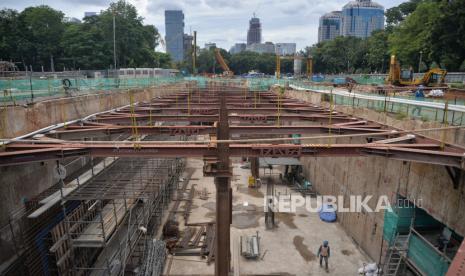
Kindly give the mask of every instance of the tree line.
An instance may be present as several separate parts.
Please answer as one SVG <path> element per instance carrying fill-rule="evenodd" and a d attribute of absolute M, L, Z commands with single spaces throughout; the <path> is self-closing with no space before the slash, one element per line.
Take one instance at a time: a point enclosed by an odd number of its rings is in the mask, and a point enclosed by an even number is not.
<path fill-rule="evenodd" d="M 105 69 L 113 67 L 113 17 L 116 24 L 116 59 L 117 67 L 159 67 L 166 68 L 173 65 L 168 54 L 154 51 L 160 40 L 160 34 L 153 25 L 144 25 L 134 6 L 122 0 L 118 0 L 98 15 L 84 18 L 82 23 L 64 22 L 64 14 L 47 6 L 29 7 L 20 12 L 9 9 L 0 10 L 0 60 L 13 61 L 21 71 L 31 64 L 34 71 L 57 69 Z M 340 73 L 385 73 L 389 67 L 390 55 L 395 54 L 403 67 L 411 67 L 416 71 L 425 71 L 431 68 L 440 67 L 452 71 L 465 71 L 465 4 L 465 0 L 410 0 L 395 7 L 386 10 L 386 29 L 373 32 L 370 38 L 340 37 L 306 47 L 300 54 L 313 57 L 315 73 L 335 74 Z M 276 58 L 274 54 L 260 54 L 247 51 L 232 55 L 222 48 L 222 54 L 232 71 L 239 75 L 254 70 L 271 75 L 275 73 Z M 197 66 L 199 73 L 221 73 L 223 69 L 215 62 L 214 53 L 211 49 L 198 51 Z M 192 57 L 187 54 L 187 60 L 174 65 L 188 73 L 192 73 Z M 293 72 L 292 60 L 282 60 L 281 65 L 281 73 Z"/>
<path fill-rule="evenodd" d="M 385 30 L 374 31 L 369 38 L 365 39 L 350 37 L 339 37 L 333 40 L 319 43 L 305 49 L 305 53 L 314 57 L 315 71 L 323 73 L 338 73 L 342 72 L 355 73 L 369 73 L 378 72 L 385 73 L 389 68 L 390 55 L 396 55 L 402 66 L 407 68 L 412 67 L 415 72 L 419 71 L 423 72 L 429 69 L 439 67 L 452 71 L 465 71 L 465 0 L 411 0 L 386 10 L 386 26 Z"/>
<path fill-rule="evenodd" d="M 305 48 L 300 54 L 313 57 L 314 65 L 314 72 L 327 74 L 348 73 L 384 73 L 389 70 L 390 55 L 396 55 L 402 66 L 406 68 L 412 67 L 416 73 L 419 69 L 423 72 L 431 68 L 441 67 L 450 71 L 465 71 L 465 0 L 410 0 L 395 7 L 386 10 L 386 29 L 373 32 L 371 36 L 365 39 L 354 37 L 338 37 L 330 41 L 321 42 Z M 223 50 L 224 56 L 226 61 L 235 73 L 242 73 L 257 69 L 266 74 L 273 74 L 275 69 L 275 56 L 271 54 L 261 54 L 246 52 L 230 55 Z M 199 71 L 213 73 L 213 52 L 200 53 L 199 62 Z M 292 72 L 291 62 L 286 61 L 287 65 L 282 63 L 281 72 Z"/>
<path fill-rule="evenodd" d="M 171 67 L 171 60 L 168 54 L 154 51 L 160 40 L 159 31 L 152 25 L 143 25 L 143 18 L 139 16 L 135 7 L 127 2 L 121 0 L 113 3 L 98 15 L 84 18 L 82 23 L 65 22 L 63 13 L 45 5 L 27 8 L 20 12 L 10 9 L 0 10 L 0 60 L 14 62 L 20 71 L 31 67 L 35 71 L 43 70 L 47 71 L 67 69 L 106 69 L 114 67 L 113 46 L 113 19 L 115 23 L 116 64 L 118 68 L 125 67 Z"/>

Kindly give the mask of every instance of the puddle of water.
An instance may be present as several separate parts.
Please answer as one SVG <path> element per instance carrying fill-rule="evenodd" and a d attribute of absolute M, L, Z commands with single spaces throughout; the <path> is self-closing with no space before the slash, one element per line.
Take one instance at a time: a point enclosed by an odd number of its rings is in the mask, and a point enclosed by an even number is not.
<path fill-rule="evenodd" d="M 278 221 L 283 223 L 287 226 L 292 229 L 297 229 L 297 227 L 294 222 L 294 220 L 295 214 L 289 213 L 276 213 L 276 218 L 277 216 Z"/>
<path fill-rule="evenodd" d="M 303 242 L 304 238 L 301 236 L 294 236 L 293 243 L 296 249 L 304 260 L 307 262 L 313 261 L 316 260 L 317 256 L 309 250 L 307 246 L 303 244 Z"/>
<path fill-rule="evenodd" d="M 262 213 L 257 213 L 253 212 L 255 213 L 243 213 L 233 214 L 232 221 L 232 226 L 238 229 L 245 229 L 257 227 L 259 226 L 259 218 L 264 214 Z"/>
<path fill-rule="evenodd" d="M 340 251 L 342 252 L 341 253 L 344 255 L 348 256 L 354 254 L 354 252 L 350 250 L 344 249 Z"/>

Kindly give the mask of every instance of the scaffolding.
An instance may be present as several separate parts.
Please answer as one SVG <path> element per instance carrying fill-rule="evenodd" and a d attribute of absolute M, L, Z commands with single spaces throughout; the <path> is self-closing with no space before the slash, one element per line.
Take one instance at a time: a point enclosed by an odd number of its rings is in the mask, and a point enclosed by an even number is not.
<path fill-rule="evenodd" d="M 179 158 L 106 158 L 102 169 L 95 174 L 92 169 L 92 178 L 69 191 L 64 187 L 60 188 L 62 206 L 72 203 L 78 206 L 71 211 L 63 210 L 63 220 L 50 230 L 52 242 L 50 250 L 56 271 L 61 275 L 118 275 L 127 270 L 132 270 L 140 266 L 146 267 L 148 260 L 153 254 L 161 255 L 159 245 L 153 241 L 154 237 L 158 230 L 167 205 L 171 200 L 173 194 L 178 185 L 179 177 L 183 170 L 184 160 Z"/>

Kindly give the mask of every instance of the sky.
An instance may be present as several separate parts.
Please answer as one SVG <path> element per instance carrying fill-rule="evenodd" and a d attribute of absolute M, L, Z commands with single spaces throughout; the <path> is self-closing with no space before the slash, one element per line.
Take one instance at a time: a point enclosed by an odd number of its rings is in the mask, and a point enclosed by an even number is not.
<path fill-rule="evenodd" d="M 296 42 L 298 50 L 317 42 L 319 17 L 328 12 L 341 9 L 349 0 L 126 0 L 137 8 L 138 12 L 144 19 L 144 23 L 155 25 L 164 38 L 165 33 L 164 14 L 164 9 L 182 9 L 185 16 L 185 34 L 197 30 L 198 45 L 202 47 L 208 42 L 214 42 L 220 47 L 228 50 L 235 43 L 246 42 L 248 23 L 254 13 L 259 17 L 262 24 L 262 42 L 269 41 L 276 43 L 289 42 Z M 61 11 L 67 16 L 82 19 L 85 11 L 99 11 L 107 8 L 112 0 L 0 0 L 0 8 L 11 8 L 20 11 L 26 7 L 44 4 Z M 376 0 L 387 9 L 398 5 L 406 0 Z"/>

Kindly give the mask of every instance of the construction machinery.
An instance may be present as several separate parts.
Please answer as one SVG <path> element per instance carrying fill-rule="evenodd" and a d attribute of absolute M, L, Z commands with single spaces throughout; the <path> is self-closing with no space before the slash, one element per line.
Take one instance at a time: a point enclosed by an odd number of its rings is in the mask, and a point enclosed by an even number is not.
<path fill-rule="evenodd" d="M 399 86 L 416 86 L 420 85 L 429 86 L 440 86 L 444 84 L 447 71 L 443 69 L 438 68 L 434 68 L 425 73 L 422 78 L 414 79 L 413 69 L 401 69 L 401 66 L 395 55 L 391 55 L 390 66 L 388 77 L 386 79 L 386 83 L 389 84 Z"/>
<path fill-rule="evenodd" d="M 281 75 L 280 68 L 281 70 L 281 59 L 289 59 L 293 60 L 297 59 L 302 60 L 306 59 L 306 76 L 309 78 L 311 78 L 313 74 L 313 58 L 311 57 L 305 57 L 297 55 L 291 56 L 284 56 L 276 55 L 276 78 L 279 79 L 280 79 Z"/>
<path fill-rule="evenodd" d="M 220 49 L 216 48 L 215 49 L 215 57 L 217 61 L 220 65 L 223 70 L 223 74 L 224 76 L 228 76 L 230 77 L 234 75 L 234 74 L 230 69 L 229 67 L 224 60 L 220 52 Z"/>

